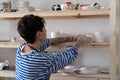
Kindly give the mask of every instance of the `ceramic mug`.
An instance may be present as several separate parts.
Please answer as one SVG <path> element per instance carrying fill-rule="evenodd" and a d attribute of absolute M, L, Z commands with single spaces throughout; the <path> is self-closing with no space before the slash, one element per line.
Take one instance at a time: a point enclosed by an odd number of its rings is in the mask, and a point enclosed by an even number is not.
<path fill-rule="evenodd" d="M 96 43 L 97 42 L 104 42 L 104 33 L 102 32 L 95 32 Z"/>
<path fill-rule="evenodd" d="M 2 62 L 0 62 L 0 70 L 2 70 L 4 66 L 4 63 Z"/>
<path fill-rule="evenodd" d="M 19 7 L 29 7 L 29 1 L 19 1 Z"/>
<path fill-rule="evenodd" d="M 60 36 L 60 32 L 58 31 L 56 32 L 51 32 L 51 38 L 61 37 Z"/>
<path fill-rule="evenodd" d="M 55 11 L 61 10 L 61 6 L 59 5 L 52 5 L 52 10 Z"/>
<path fill-rule="evenodd" d="M 0 62 L 0 70 L 8 70 L 9 68 L 9 61 L 7 60 L 4 61 L 6 62 Z"/>

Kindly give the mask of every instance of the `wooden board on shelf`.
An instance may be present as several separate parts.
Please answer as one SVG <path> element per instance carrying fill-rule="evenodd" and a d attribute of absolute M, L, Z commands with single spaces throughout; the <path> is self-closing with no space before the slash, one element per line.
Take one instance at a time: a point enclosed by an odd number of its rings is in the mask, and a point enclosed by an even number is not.
<path fill-rule="evenodd" d="M 76 18 L 90 17 L 90 16 L 93 17 L 97 17 L 101 16 L 99 17 L 105 16 L 109 16 L 109 10 L 69 10 L 65 11 L 42 11 L 28 12 L 10 12 L 0 13 L 0 19 L 14 19 L 23 17 L 25 15 L 29 14 L 33 14 L 46 18 L 65 18 L 63 17 L 67 18 L 65 17 L 71 18 L 69 17 L 73 18 L 76 17 L 74 18 L 78 17 Z"/>
<path fill-rule="evenodd" d="M 105 49 L 109 49 L 109 43 L 92 43 L 85 45 L 80 45 L 80 43 L 74 42 L 65 42 L 67 43 L 63 43 L 58 45 L 53 45 L 49 47 L 58 47 L 59 49 L 66 48 L 68 46 L 74 46 L 78 48 L 79 49 L 93 49 L 97 48 L 100 49 L 98 48 Z M 3 48 L 18 48 L 18 46 L 23 42 L 0 42 L 0 47 Z"/>
<path fill-rule="evenodd" d="M 0 47 L 3 48 L 18 48 L 18 46 L 19 46 L 21 42 L 0 42 Z"/>
<path fill-rule="evenodd" d="M 0 77 L 6 77 L 15 78 L 15 71 L 7 70 L 1 70 L 0 73 Z"/>
<path fill-rule="evenodd" d="M 102 74 L 88 75 L 74 74 L 75 73 L 71 74 L 67 74 L 65 75 L 58 73 L 54 73 L 56 74 L 51 74 L 51 77 L 54 78 L 56 77 L 57 79 L 57 77 L 63 80 L 63 78 L 70 79 L 71 80 L 71 77 L 75 79 L 81 79 L 79 80 L 84 79 L 86 78 L 87 80 L 91 79 L 90 80 L 94 79 L 92 80 L 97 79 L 105 79 L 105 80 L 110 78 L 110 75 L 108 74 Z M 0 72 L 0 77 L 8 77 L 15 78 L 15 71 L 5 70 L 1 71 Z M 90 79 L 88 79 L 88 78 L 89 78 Z"/>
<path fill-rule="evenodd" d="M 98 79 L 101 80 L 111 80 L 109 79 Z"/>
<path fill-rule="evenodd" d="M 63 43 L 58 45 L 53 45 L 50 47 L 58 47 L 59 49 L 66 48 L 68 46 L 74 46 L 78 48 L 79 49 L 109 49 L 109 43 L 108 42 L 102 43 L 91 43 L 84 45 L 82 45 L 78 42 L 65 42 L 67 43 Z"/>
<path fill-rule="evenodd" d="M 92 43 L 85 45 L 77 44 L 76 47 L 77 45 L 79 49 L 109 49 L 110 48 L 109 44 L 110 45 L 108 42 L 105 42 L 101 43 Z"/>
<path fill-rule="evenodd" d="M 72 80 L 71 77 L 75 78 L 75 80 L 83 80 L 81 79 L 86 80 L 92 80 L 105 79 L 110 79 L 110 75 L 108 74 L 102 74 L 100 73 L 92 75 L 88 75 L 76 74 L 72 73 L 74 74 L 65 74 L 67 75 L 60 73 L 57 73 L 50 75 L 54 78 L 61 78 L 61 80 L 63 80 L 65 78 L 68 80 Z"/>
<path fill-rule="evenodd" d="M 51 75 L 50 80 L 99 80 L 96 78 L 80 78 L 71 76 L 67 77 L 63 77 L 65 76 L 61 77 L 57 76 L 58 77 L 54 76 L 52 76 Z"/>
<path fill-rule="evenodd" d="M 49 47 L 56 47 L 60 49 L 65 48 L 68 46 L 72 46 L 76 47 L 76 42 L 65 42 L 67 43 L 63 43 L 56 45 L 52 45 Z"/>

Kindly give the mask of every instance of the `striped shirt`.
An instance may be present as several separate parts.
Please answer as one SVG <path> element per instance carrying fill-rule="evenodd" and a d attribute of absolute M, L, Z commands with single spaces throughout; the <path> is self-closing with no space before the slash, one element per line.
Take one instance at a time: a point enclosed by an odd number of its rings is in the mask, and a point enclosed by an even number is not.
<path fill-rule="evenodd" d="M 23 53 L 22 50 L 27 44 L 28 43 L 22 43 L 19 47 L 16 54 L 16 80 L 49 80 L 49 78 L 50 74 L 57 70 L 62 68 L 68 65 L 73 62 L 78 54 L 77 49 L 73 47 L 67 47 L 65 51 L 54 54 L 48 54 L 44 53 L 44 50 L 51 45 L 50 39 L 47 39 L 47 40 L 40 44 L 40 50 L 39 52 L 35 50 L 30 51 L 32 52 L 27 53 Z"/>

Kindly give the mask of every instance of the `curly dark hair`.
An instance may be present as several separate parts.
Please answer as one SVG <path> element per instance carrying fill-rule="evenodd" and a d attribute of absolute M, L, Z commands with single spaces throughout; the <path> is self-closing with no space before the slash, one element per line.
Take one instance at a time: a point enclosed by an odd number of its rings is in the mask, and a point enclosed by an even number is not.
<path fill-rule="evenodd" d="M 19 34 L 26 42 L 30 43 L 34 43 L 36 39 L 36 35 L 37 31 L 41 31 L 41 33 L 44 26 L 45 28 L 44 23 L 45 25 L 45 21 L 42 17 L 36 16 L 32 14 L 28 15 L 26 15 L 22 17 L 19 21 L 17 25 L 17 30 Z"/>

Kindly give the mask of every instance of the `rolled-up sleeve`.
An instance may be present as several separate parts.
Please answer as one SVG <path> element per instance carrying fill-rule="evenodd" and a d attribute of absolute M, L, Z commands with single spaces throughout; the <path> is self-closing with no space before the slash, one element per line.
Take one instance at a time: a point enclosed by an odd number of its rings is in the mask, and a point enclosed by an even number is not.
<path fill-rule="evenodd" d="M 51 43 L 50 39 L 46 39 L 45 41 L 40 44 L 40 51 L 42 52 L 51 45 Z"/>

